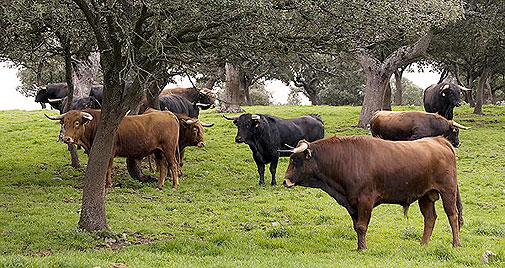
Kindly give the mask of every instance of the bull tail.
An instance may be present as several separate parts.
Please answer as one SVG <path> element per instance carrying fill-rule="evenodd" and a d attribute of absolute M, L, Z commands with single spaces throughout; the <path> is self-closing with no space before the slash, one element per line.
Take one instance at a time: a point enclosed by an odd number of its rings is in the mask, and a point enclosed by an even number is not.
<path fill-rule="evenodd" d="M 458 212 L 458 225 L 459 229 L 463 226 L 464 222 L 462 214 L 462 203 L 460 195 L 459 186 L 457 188 L 457 194 L 456 205 Z"/>
<path fill-rule="evenodd" d="M 408 205 L 403 205 L 403 207 L 404 217 L 408 219 L 408 214 L 409 206 L 411 205 L 406 204 Z"/>

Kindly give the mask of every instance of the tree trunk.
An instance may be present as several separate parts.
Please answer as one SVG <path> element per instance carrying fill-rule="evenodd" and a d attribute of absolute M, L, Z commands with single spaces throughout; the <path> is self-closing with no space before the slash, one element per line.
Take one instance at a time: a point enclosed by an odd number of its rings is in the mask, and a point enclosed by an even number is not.
<path fill-rule="evenodd" d="M 397 106 L 402 106 L 403 104 L 402 100 L 403 88 L 402 80 L 404 69 L 399 69 L 395 71 L 395 86 L 394 105 Z"/>
<path fill-rule="evenodd" d="M 471 91 L 464 91 L 465 99 L 466 102 L 469 103 L 470 107 L 475 107 L 475 102 L 472 94 L 473 90 Z M 474 79 L 472 75 L 468 75 L 467 82 L 467 87 L 471 89 L 473 88 L 473 83 Z"/>
<path fill-rule="evenodd" d="M 74 98 L 78 97 L 81 98 L 89 96 L 92 84 L 94 82 L 100 66 L 100 54 L 96 52 L 92 52 L 88 55 L 75 55 L 72 57 L 73 69 L 72 77 L 74 88 Z"/>
<path fill-rule="evenodd" d="M 482 73 L 480 78 L 479 81 L 476 94 L 476 102 L 473 113 L 483 115 L 482 109 L 483 101 L 483 93 L 486 81 L 487 81 L 489 74 L 489 69 L 485 68 Z"/>
<path fill-rule="evenodd" d="M 385 86 L 384 95 L 383 99 L 382 110 L 392 111 L 391 110 L 391 89 L 390 80 L 389 78 Z"/>
<path fill-rule="evenodd" d="M 244 96 L 241 90 L 241 73 L 240 69 L 233 66 L 232 64 L 226 63 L 225 68 L 226 77 L 224 97 L 224 101 L 222 101 L 220 109 L 216 109 L 216 112 L 221 113 L 241 113 L 245 111 L 240 107 L 240 103 L 244 100 Z"/>
<path fill-rule="evenodd" d="M 386 86 L 392 74 L 399 68 L 415 61 L 424 55 L 431 41 L 433 34 L 431 31 L 422 36 L 413 46 L 404 46 L 399 48 L 392 53 L 383 61 L 381 61 L 373 56 L 371 54 L 368 50 L 361 48 L 354 51 L 354 55 L 359 62 L 366 75 L 366 88 L 362 108 L 357 126 L 361 128 L 368 128 L 369 122 L 374 112 L 380 110 L 383 106 Z"/>
<path fill-rule="evenodd" d="M 388 79 L 383 76 L 383 77 L 379 74 L 369 72 L 365 72 L 366 76 L 366 84 L 365 93 L 358 123 L 358 127 L 362 128 L 367 129 L 371 118 L 375 112 L 381 110 L 383 107 L 384 94 L 386 86 Z"/>
<path fill-rule="evenodd" d="M 222 67 L 218 67 L 217 71 L 213 74 L 210 76 L 209 76 L 204 85 L 204 88 L 211 89 L 214 87 L 218 80 L 220 80 L 224 73 L 224 69 Z"/>
<path fill-rule="evenodd" d="M 487 81 L 486 79 L 486 84 L 488 91 L 489 99 L 489 103 L 496 105 L 496 100 L 495 96 L 492 91 L 491 84 L 490 86 L 490 81 L 492 77 L 491 73 L 488 77 Z"/>

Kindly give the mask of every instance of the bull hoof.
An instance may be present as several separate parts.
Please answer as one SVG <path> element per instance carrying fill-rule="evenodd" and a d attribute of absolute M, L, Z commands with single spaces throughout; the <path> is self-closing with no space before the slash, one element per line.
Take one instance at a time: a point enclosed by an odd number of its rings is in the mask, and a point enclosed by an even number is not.
<path fill-rule="evenodd" d="M 271 186 L 276 186 L 277 185 L 276 182 L 271 182 Z"/>
<path fill-rule="evenodd" d="M 157 187 L 155 188 L 159 191 L 162 191 L 162 188 Z"/>

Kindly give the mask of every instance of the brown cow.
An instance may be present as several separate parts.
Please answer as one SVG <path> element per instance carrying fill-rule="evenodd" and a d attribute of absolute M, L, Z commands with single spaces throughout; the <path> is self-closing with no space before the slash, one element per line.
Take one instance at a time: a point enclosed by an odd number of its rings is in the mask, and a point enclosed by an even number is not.
<path fill-rule="evenodd" d="M 178 139 L 179 152 L 178 159 L 180 167 L 184 166 L 183 165 L 183 159 L 186 146 L 193 146 L 204 147 L 205 143 L 203 133 L 203 127 L 211 127 L 215 124 L 209 124 L 202 122 L 195 118 L 191 118 L 184 114 L 179 114 L 175 113 L 179 121 L 179 141 Z M 149 155 L 148 160 L 150 170 L 152 171 L 151 161 L 151 157 Z M 150 109 L 145 112 L 148 113 L 158 110 Z M 179 174 L 182 175 L 182 171 L 181 168 Z"/>
<path fill-rule="evenodd" d="M 154 153 L 157 154 L 156 163 L 160 172 L 157 188 L 161 190 L 169 168 L 173 181 L 173 188 L 178 188 L 178 169 L 177 156 L 179 133 L 179 125 L 177 117 L 173 113 L 166 111 L 154 111 L 147 114 L 141 115 L 126 116 L 120 124 L 116 135 L 116 142 L 113 148 L 106 177 L 107 186 L 111 186 L 111 172 L 114 156 L 129 157 L 136 159 L 140 159 Z M 85 109 L 84 111 L 73 110 L 61 115 L 51 117 L 46 115 L 49 119 L 61 121 L 63 132 L 63 141 L 66 143 L 74 143 L 80 145 L 89 153 L 94 139 L 100 118 L 100 110 Z"/>
<path fill-rule="evenodd" d="M 440 115 L 433 113 L 428 113 L 421 111 L 378 111 L 373 116 L 370 122 L 370 129 L 372 133 L 372 136 L 394 141 L 409 140 L 414 140 L 426 137 L 443 136 L 449 140 L 454 147 L 459 147 L 459 129 L 468 129 L 470 128 L 461 125 L 452 120 L 448 120 Z"/>
<path fill-rule="evenodd" d="M 358 238 L 358 250 L 366 249 L 366 234 L 372 211 L 375 206 L 385 203 L 402 205 L 406 216 L 409 205 L 417 200 L 424 218 L 424 231 L 421 244 L 428 244 L 436 219 L 435 202 L 441 194 L 444 209 L 452 229 L 454 247 L 460 247 L 459 230 L 463 223 L 461 199 L 457 182 L 455 152 L 450 143 L 444 137 L 425 138 L 414 141 L 389 141 L 367 136 L 335 137 L 337 136 L 309 143 L 303 140 L 299 142 L 297 147 L 293 149 L 288 168 L 285 175 L 284 186 L 291 187 L 297 185 L 316 188 L 320 188 L 334 198 L 338 203 L 346 208 L 352 219 Z"/>

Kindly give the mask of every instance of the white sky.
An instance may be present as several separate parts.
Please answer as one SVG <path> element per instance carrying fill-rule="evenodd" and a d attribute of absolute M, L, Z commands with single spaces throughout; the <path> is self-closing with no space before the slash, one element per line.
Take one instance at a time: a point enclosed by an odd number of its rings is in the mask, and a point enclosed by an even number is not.
<path fill-rule="evenodd" d="M 13 69 L 7 68 L 5 63 L 0 63 L 0 110 L 11 110 L 15 109 L 24 110 L 32 110 L 41 109 L 40 104 L 34 102 L 34 97 L 27 98 L 16 91 L 16 87 L 21 84 L 16 75 L 17 70 Z M 417 73 L 419 72 L 404 72 L 404 77 L 410 80 L 415 84 L 424 89 L 430 85 L 438 82 L 439 74 L 431 72 Z M 286 103 L 289 91 L 289 88 L 285 84 L 278 80 L 270 80 L 265 83 L 266 88 L 272 93 L 275 102 L 282 103 Z M 186 79 L 181 79 L 175 84 L 170 84 L 169 87 L 191 87 L 191 83 Z M 303 96 L 302 100 L 302 104 L 310 104 L 307 98 Z"/>

